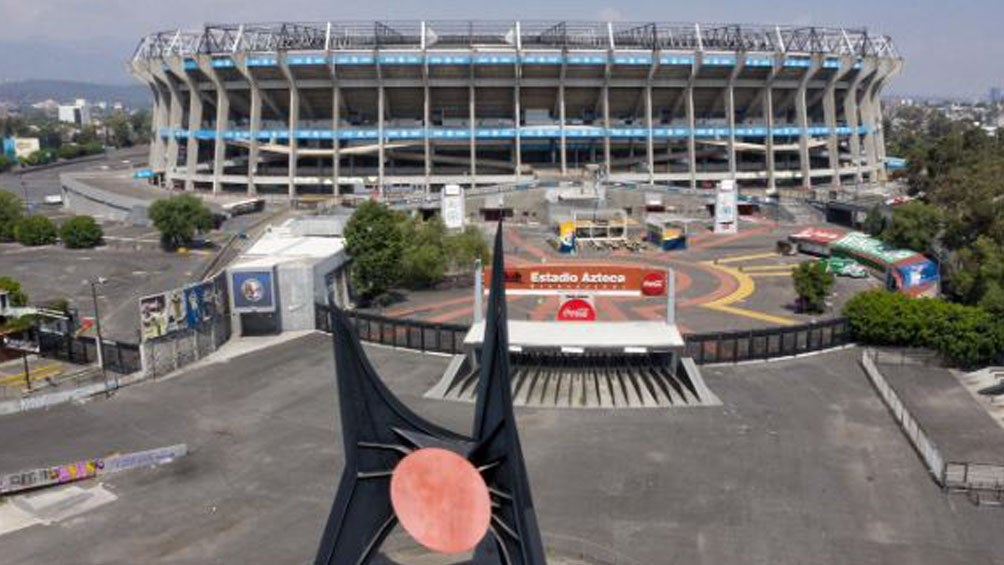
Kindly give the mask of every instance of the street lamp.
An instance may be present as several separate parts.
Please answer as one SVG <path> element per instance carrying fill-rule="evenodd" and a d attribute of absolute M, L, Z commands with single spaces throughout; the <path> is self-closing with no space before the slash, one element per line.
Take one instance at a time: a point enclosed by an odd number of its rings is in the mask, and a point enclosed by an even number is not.
<path fill-rule="evenodd" d="M 105 386 L 106 395 L 110 395 L 110 390 L 108 384 L 108 376 L 105 367 L 103 355 L 103 342 L 102 337 L 98 302 L 96 289 L 98 285 L 106 284 L 107 279 L 102 276 L 92 280 L 88 279 L 82 282 L 90 285 L 92 294 L 96 334 L 96 345 L 98 365 L 101 371 Z M 118 388 L 117 381 L 114 388 Z"/>

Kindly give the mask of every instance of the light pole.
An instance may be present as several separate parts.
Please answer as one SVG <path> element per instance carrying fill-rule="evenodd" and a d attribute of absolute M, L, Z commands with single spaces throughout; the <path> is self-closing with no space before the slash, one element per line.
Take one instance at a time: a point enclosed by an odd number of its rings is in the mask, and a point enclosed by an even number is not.
<path fill-rule="evenodd" d="M 25 183 L 24 176 L 24 172 L 23 170 L 18 173 L 19 182 L 24 198 L 26 214 L 29 215 L 31 214 L 31 209 L 28 194 L 27 187 Z"/>
<path fill-rule="evenodd" d="M 110 389 L 108 385 L 108 378 L 103 357 L 103 344 L 98 303 L 96 289 L 97 285 L 104 284 L 108 280 L 102 277 L 92 280 L 84 280 L 85 284 L 89 284 L 91 288 L 93 303 L 96 334 L 96 346 L 98 363 L 105 385 L 105 389 L 106 395 L 110 395 Z"/>

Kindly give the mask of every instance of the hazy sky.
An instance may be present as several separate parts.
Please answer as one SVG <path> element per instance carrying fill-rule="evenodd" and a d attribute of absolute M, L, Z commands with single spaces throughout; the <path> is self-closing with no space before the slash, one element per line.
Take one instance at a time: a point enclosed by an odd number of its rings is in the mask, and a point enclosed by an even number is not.
<path fill-rule="evenodd" d="M 129 82 L 123 67 L 142 34 L 180 27 L 196 28 L 207 22 L 306 21 L 388 19 L 554 19 L 585 20 L 737 22 L 863 27 L 892 36 L 906 61 L 904 72 L 891 85 L 892 92 L 940 95 L 983 96 L 991 85 L 1004 85 L 1004 0 L 829 0 L 821 3 L 804 0 L 739 1 L 553 0 L 434 0 L 412 1 L 367 0 L 325 3 L 299 0 L 0 0 L 0 80 L 27 78 L 67 78 L 105 82 Z"/>

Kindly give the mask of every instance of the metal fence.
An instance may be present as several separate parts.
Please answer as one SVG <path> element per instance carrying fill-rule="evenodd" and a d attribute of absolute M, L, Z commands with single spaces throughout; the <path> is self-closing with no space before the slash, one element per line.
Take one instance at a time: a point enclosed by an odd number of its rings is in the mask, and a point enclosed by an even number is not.
<path fill-rule="evenodd" d="M 697 364 L 722 363 L 730 363 L 790 356 L 842 346 L 851 342 L 851 335 L 849 323 L 844 317 L 817 323 L 798 326 L 718 333 L 685 335 L 685 355 L 693 358 Z"/>
<path fill-rule="evenodd" d="M 44 332 L 39 332 L 40 355 L 44 357 L 53 358 L 77 364 L 89 364 L 97 361 L 97 346 L 95 337 L 63 335 Z M 119 342 L 111 340 L 102 340 L 102 347 L 103 359 L 106 370 L 122 374 L 129 374 L 141 370 L 141 359 L 139 347 L 136 343 Z"/>
<path fill-rule="evenodd" d="M 434 352 L 456 354 L 461 352 L 464 339 L 470 328 L 464 325 L 436 323 L 389 317 L 349 310 L 346 313 L 361 340 L 395 347 L 418 350 L 424 352 Z M 330 309 L 327 305 L 315 304 L 316 329 L 330 333 L 331 329 Z"/>

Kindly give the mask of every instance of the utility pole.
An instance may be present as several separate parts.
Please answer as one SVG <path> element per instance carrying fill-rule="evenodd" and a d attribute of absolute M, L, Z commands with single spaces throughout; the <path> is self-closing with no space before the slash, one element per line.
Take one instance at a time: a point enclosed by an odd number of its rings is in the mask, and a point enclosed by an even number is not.
<path fill-rule="evenodd" d="M 105 385 L 106 396 L 110 396 L 110 390 L 107 373 L 105 367 L 103 355 L 103 343 L 101 331 L 100 317 L 96 289 L 97 285 L 104 284 L 107 280 L 99 276 L 96 280 L 90 280 L 84 281 L 91 286 L 94 311 L 95 319 L 97 359 Z"/>

